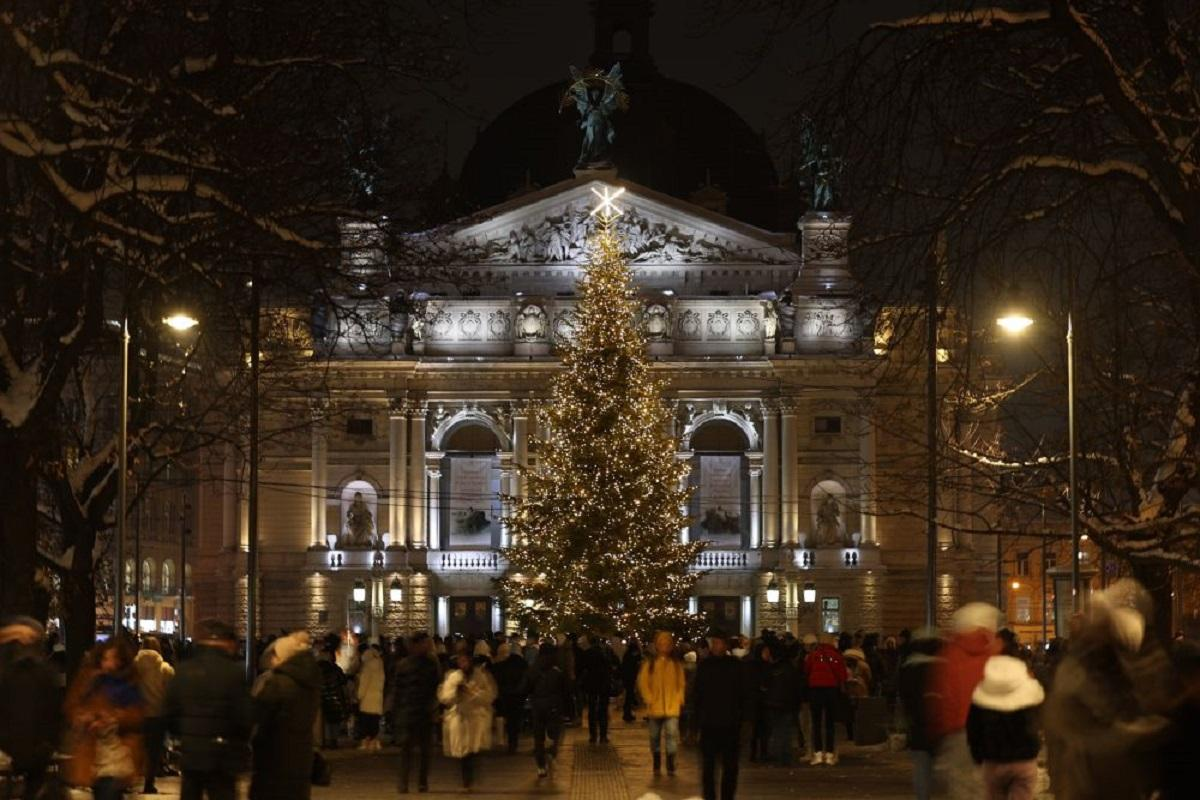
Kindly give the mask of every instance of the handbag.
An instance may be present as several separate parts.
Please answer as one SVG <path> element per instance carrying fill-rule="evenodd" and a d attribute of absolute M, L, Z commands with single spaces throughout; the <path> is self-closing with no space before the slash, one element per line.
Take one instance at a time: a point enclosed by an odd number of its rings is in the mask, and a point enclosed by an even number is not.
<path fill-rule="evenodd" d="M 319 751 L 314 751 L 313 754 L 311 774 L 311 783 L 316 786 L 326 787 L 331 785 L 332 781 L 332 771 L 329 763 Z"/>

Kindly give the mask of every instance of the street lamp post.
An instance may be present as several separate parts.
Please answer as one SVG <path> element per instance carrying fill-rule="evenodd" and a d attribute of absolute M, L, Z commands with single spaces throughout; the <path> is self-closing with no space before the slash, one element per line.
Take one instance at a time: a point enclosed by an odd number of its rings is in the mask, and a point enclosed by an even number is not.
<path fill-rule="evenodd" d="M 251 278 L 250 317 L 250 346 L 249 475 L 247 540 L 247 588 L 245 668 L 248 679 L 252 681 L 256 676 L 256 641 L 258 530 L 259 433 L 259 378 L 260 334 L 260 285 L 256 268 Z"/>
<path fill-rule="evenodd" d="M 928 629 L 936 627 L 936 581 L 938 518 L 937 455 L 938 442 L 937 421 L 938 414 L 937 399 L 938 288 L 938 260 L 930 255 L 927 279 L 927 299 L 926 319 L 927 349 L 926 426 L 928 458 L 927 465 L 927 499 L 925 624 Z"/>
<path fill-rule="evenodd" d="M 128 417 L 129 349 L 130 338 L 128 324 L 128 315 L 122 317 L 121 330 L 121 384 L 120 393 L 121 401 L 119 425 L 118 484 L 117 532 L 115 552 L 114 579 L 113 640 L 118 639 L 122 628 L 124 617 L 124 543 L 126 531 L 128 438 L 127 433 Z"/>
<path fill-rule="evenodd" d="M 1068 308 L 1065 334 L 1067 366 L 1068 416 L 1068 495 L 1072 559 L 1071 570 L 1072 596 L 1072 612 L 1077 613 L 1081 610 L 1082 594 L 1080 567 L 1080 551 L 1081 543 L 1078 522 L 1077 460 L 1075 366 L 1073 314 Z M 1034 323 L 1029 314 L 1014 307 L 1005 311 L 997 319 L 997 324 L 1006 332 L 1013 335 L 1020 334 Z"/>

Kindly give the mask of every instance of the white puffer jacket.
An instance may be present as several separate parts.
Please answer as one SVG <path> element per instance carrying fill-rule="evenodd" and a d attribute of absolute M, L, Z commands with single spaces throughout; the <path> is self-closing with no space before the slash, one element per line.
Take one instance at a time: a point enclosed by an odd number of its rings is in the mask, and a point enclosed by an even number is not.
<path fill-rule="evenodd" d="M 378 651 L 369 648 L 361 655 L 361 664 L 357 679 L 357 695 L 360 713 L 378 715 L 383 714 L 383 707 L 385 676 L 382 659 Z"/>
<path fill-rule="evenodd" d="M 448 673 L 438 691 L 439 702 L 448 707 L 444 717 L 443 743 L 445 755 L 457 758 L 489 749 L 492 743 L 493 705 L 497 692 L 495 683 L 485 668 L 475 667 L 468 679 L 461 670 L 456 669 Z"/>

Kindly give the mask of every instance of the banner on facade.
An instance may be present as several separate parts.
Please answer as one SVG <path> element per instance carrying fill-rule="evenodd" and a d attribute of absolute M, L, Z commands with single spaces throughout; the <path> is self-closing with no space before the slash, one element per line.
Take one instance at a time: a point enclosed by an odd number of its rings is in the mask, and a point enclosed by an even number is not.
<path fill-rule="evenodd" d="M 500 513 L 498 477 L 493 456 L 455 457 L 450 459 L 449 494 L 447 505 L 450 539 L 449 544 L 461 546 L 491 546 L 493 531 L 498 528 Z"/>
<path fill-rule="evenodd" d="M 699 527 L 706 536 L 736 536 L 741 534 L 742 492 L 742 456 L 706 455 L 700 457 L 700 484 L 699 488 L 700 510 Z"/>

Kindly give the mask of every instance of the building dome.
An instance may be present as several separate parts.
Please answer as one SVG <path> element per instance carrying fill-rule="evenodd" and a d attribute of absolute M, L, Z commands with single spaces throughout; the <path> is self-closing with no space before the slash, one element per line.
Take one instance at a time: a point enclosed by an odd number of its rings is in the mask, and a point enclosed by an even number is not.
<path fill-rule="evenodd" d="M 597 46 L 590 62 L 607 69 L 613 62 L 621 61 L 630 98 L 630 110 L 615 113 L 614 162 L 620 177 L 684 200 L 703 190 L 711 197 L 714 187 L 725 194 L 725 212 L 737 219 L 774 230 L 784 221 L 780 219 L 778 181 L 763 139 L 732 108 L 700 88 L 659 75 L 649 55 L 648 42 L 650 3 L 611 0 L 595 4 Z M 483 129 L 465 161 L 459 184 L 463 197 L 477 208 L 497 203 L 531 188 L 547 186 L 572 176 L 582 139 L 578 115 L 572 107 L 559 112 L 560 102 L 568 83 L 565 74 L 561 81 L 540 88 L 515 102 Z"/>

